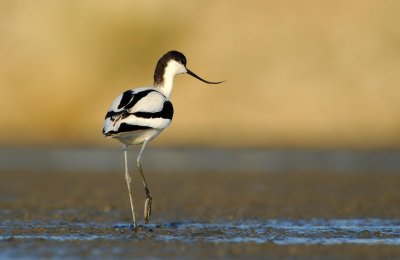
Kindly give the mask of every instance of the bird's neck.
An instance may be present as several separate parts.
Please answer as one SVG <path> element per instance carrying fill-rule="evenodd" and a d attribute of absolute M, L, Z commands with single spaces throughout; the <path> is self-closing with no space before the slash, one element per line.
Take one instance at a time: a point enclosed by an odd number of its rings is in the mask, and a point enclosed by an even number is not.
<path fill-rule="evenodd" d="M 166 97 L 169 99 L 170 96 L 173 88 L 173 84 L 175 73 L 175 71 L 169 70 L 167 68 L 163 74 L 164 75 L 158 75 L 160 76 L 155 75 L 154 86 L 156 88 Z"/>
<path fill-rule="evenodd" d="M 173 78 L 172 78 L 165 80 L 161 83 L 163 84 L 155 85 L 155 87 L 168 99 L 169 99 L 173 88 Z"/>

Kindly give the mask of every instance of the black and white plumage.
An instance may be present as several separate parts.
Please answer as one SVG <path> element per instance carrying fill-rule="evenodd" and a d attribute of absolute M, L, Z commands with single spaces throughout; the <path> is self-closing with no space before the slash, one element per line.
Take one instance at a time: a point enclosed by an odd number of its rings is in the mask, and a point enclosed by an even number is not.
<path fill-rule="evenodd" d="M 117 139 L 123 144 L 125 160 L 125 176 L 128 188 L 131 206 L 133 223 L 134 228 L 136 228 L 136 222 L 131 187 L 131 178 L 128 172 L 127 161 L 127 150 L 129 145 L 142 145 L 141 149 L 137 158 L 137 167 L 142 178 L 146 196 L 144 212 L 144 219 L 146 224 L 150 220 L 152 197 L 147 185 L 141 166 L 141 157 L 147 143 L 153 139 L 169 126 L 173 117 L 173 108 L 172 104 L 169 100 L 173 86 L 173 82 L 175 75 L 186 73 L 208 84 L 218 84 L 223 82 L 210 82 L 205 80 L 186 68 L 186 58 L 182 53 L 175 51 L 170 51 L 162 56 L 157 63 L 154 75 L 154 83 L 152 87 L 144 87 L 128 90 L 117 97 L 112 103 L 105 117 L 103 132 L 105 136 Z"/>
<path fill-rule="evenodd" d="M 173 116 L 173 107 L 171 102 L 160 92 L 153 88 L 139 88 L 126 91 L 115 99 L 106 115 L 104 125 L 103 134 L 108 137 L 113 137 L 118 139 L 127 144 L 139 144 L 143 143 L 145 139 L 151 140 L 156 136 L 164 129 L 169 126 Z"/>

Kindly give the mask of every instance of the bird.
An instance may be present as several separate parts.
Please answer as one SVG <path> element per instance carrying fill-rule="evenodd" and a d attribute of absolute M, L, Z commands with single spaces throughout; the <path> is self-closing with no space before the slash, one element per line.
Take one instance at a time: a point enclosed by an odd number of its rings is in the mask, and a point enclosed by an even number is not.
<path fill-rule="evenodd" d="M 187 61 L 185 55 L 178 51 L 173 50 L 164 54 L 158 61 L 155 69 L 153 86 L 131 89 L 124 92 L 115 98 L 107 112 L 104 121 L 103 136 L 116 139 L 122 143 L 124 155 L 125 169 L 125 178 L 128 190 L 134 231 L 137 228 L 131 184 L 132 180 L 128 170 L 128 162 L 127 153 L 129 145 L 142 145 L 136 159 L 136 165 L 142 180 L 145 192 L 144 215 L 144 221 L 146 225 L 150 219 L 152 202 L 152 196 L 143 173 L 141 161 L 144 150 L 148 143 L 156 137 L 165 129 L 169 126 L 173 118 L 174 110 L 170 98 L 173 87 L 174 77 L 179 74 L 187 74 L 207 84 L 219 84 L 225 81 L 212 82 L 205 80 L 197 75 L 186 67 Z"/>

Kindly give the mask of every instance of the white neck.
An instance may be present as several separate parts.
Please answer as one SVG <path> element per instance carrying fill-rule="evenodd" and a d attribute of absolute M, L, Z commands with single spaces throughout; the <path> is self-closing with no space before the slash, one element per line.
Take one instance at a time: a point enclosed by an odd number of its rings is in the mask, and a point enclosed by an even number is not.
<path fill-rule="evenodd" d="M 173 88 L 173 83 L 175 74 L 169 74 L 165 73 L 163 77 L 164 80 L 161 83 L 161 84 L 154 86 L 159 89 L 162 94 L 169 99 L 170 96 Z"/>
<path fill-rule="evenodd" d="M 163 78 L 163 79 L 160 83 L 156 84 L 155 83 L 155 87 L 159 89 L 161 93 L 169 99 L 170 96 L 173 88 L 173 83 L 175 75 L 179 74 L 186 73 L 186 68 L 181 64 L 173 60 L 171 60 L 166 67 L 164 71 Z"/>

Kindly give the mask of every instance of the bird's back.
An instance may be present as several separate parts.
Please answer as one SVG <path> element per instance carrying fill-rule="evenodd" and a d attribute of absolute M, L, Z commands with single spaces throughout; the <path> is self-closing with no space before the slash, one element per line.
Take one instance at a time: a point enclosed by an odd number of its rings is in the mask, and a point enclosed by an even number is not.
<path fill-rule="evenodd" d="M 105 136 L 117 138 L 124 143 L 131 144 L 140 144 L 146 139 L 150 140 L 159 134 L 164 129 L 169 126 L 173 116 L 173 107 L 170 101 L 160 92 L 156 88 L 150 87 L 144 87 L 126 91 L 114 99 L 105 117 L 103 132 Z"/>

